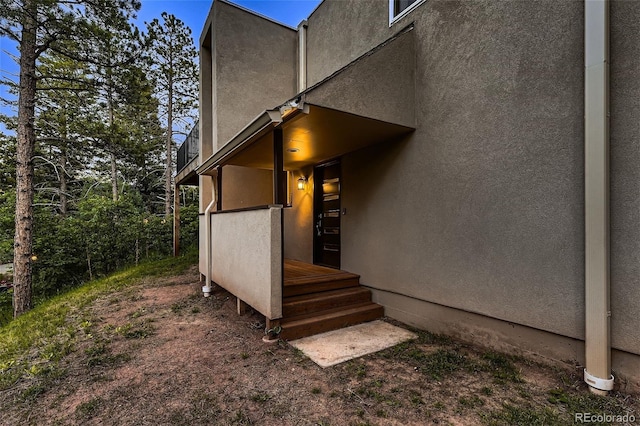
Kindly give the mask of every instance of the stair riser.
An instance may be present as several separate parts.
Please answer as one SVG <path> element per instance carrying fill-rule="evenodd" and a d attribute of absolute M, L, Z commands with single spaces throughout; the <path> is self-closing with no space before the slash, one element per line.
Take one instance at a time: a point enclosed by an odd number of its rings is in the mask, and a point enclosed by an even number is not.
<path fill-rule="evenodd" d="M 294 302 L 288 302 L 285 298 L 283 305 L 283 317 L 288 318 L 311 315 L 325 310 L 357 304 L 359 304 L 371 301 L 371 292 L 367 290 L 355 292 L 343 295 L 339 294 L 323 297 L 320 294 L 318 298 Z"/>
<path fill-rule="evenodd" d="M 285 286 L 283 292 L 283 296 L 287 297 L 306 294 L 318 293 L 318 292 L 334 290 L 359 286 L 359 279 L 357 278 L 331 281 L 291 286 Z"/>
<path fill-rule="evenodd" d="M 334 330 L 361 323 L 378 319 L 384 315 L 384 307 L 375 304 L 371 309 L 357 313 L 319 321 L 309 322 L 299 326 L 288 326 L 284 325 L 280 338 L 287 340 L 292 340 Z"/>

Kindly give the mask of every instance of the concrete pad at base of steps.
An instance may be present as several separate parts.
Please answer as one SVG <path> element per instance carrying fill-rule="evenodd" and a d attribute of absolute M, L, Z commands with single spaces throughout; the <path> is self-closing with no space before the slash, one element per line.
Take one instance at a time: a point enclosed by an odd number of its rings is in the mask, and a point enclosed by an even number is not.
<path fill-rule="evenodd" d="M 313 361 L 321 367 L 327 367 L 391 347 L 405 341 L 417 338 L 417 335 L 404 329 L 385 322 L 378 320 L 320 334 L 288 342 L 293 346 L 301 351 Z"/>

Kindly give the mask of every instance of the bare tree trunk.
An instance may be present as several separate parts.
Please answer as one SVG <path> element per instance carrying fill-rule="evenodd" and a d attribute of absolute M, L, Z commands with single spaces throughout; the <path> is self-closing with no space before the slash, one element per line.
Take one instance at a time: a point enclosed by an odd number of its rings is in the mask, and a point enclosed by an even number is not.
<path fill-rule="evenodd" d="M 107 97 L 108 106 L 109 114 L 109 142 L 111 166 L 112 198 L 114 202 L 118 202 L 119 192 L 118 194 L 117 171 L 117 167 L 115 149 L 114 137 L 113 133 L 114 119 L 114 114 L 113 97 L 111 87 L 110 71 L 108 74 L 109 83 L 109 87 Z"/>
<path fill-rule="evenodd" d="M 37 13 L 37 5 L 36 0 L 24 0 L 25 11 L 22 32 L 22 39 L 20 43 L 20 80 L 18 110 L 16 170 L 16 200 L 15 223 L 14 256 L 14 291 L 13 300 L 14 318 L 31 309 L 32 305 L 32 269 L 31 264 L 33 237 L 33 224 L 34 174 L 33 157 L 35 149 L 35 136 L 34 125 L 36 81 L 36 26 L 35 17 Z"/>
<path fill-rule="evenodd" d="M 60 192 L 59 196 L 60 202 L 60 211 L 62 216 L 66 216 L 68 210 L 68 206 L 67 189 L 68 191 L 67 182 L 66 170 L 67 158 L 67 152 L 65 146 L 61 151 L 59 162 L 61 168 L 60 177 L 59 187 Z"/>
<path fill-rule="evenodd" d="M 112 191 L 113 201 L 116 202 L 118 201 L 118 197 L 119 195 L 118 191 L 117 174 L 117 168 L 116 157 L 114 152 L 111 152 L 110 156 L 111 158 L 111 173 Z"/>
<path fill-rule="evenodd" d="M 61 169 L 59 185 L 59 192 L 60 210 L 62 217 L 66 216 L 68 200 L 67 195 L 67 177 L 66 173 L 67 169 L 67 152 L 68 144 L 67 139 L 68 135 L 67 126 L 67 119 L 66 114 L 63 118 L 63 122 L 61 136 L 60 151 L 59 165 Z"/>
<path fill-rule="evenodd" d="M 86 250 L 87 258 L 87 263 L 89 275 L 90 280 L 93 280 L 92 268 L 91 261 L 91 257 L 89 252 L 89 248 L 87 246 Z"/>
<path fill-rule="evenodd" d="M 176 185 L 174 196 L 174 205 L 173 228 L 173 235 L 174 239 L 173 244 L 173 255 L 178 257 L 180 250 L 180 189 L 178 185 Z"/>
<path fill-rule="evenodd" d="M 167 127 L 166 144 L 166 159 L 165 182 L 165 216 L 166 218 L 170 217 L 172 213 L 171 209 L 172 205 L 172 170 L 173 172 L 172 163 L 172 149 L 173 145 L 172 142 L 173 110 L 173 88 L 170 74 L 169 78 L 168 89 Z"/>

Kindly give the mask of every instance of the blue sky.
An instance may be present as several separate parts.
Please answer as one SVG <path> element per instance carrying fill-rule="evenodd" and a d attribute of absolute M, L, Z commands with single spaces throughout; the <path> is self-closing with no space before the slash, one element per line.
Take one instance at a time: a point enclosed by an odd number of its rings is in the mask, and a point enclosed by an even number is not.
<path fill-rule="evenodd" d="M 159 16 L 163 10 L 173 14 L 187 24 L 193 31 L 193 35 L 197 38 L 206 18 L 212 3 L 210 0 L 180 0 L 176 1 L 158 0 L 142 0 L 142 10 L 138 13 L 138 21 L 147 21 Z M 295 27 L 313 11 L 321 0 L 229 0 L 234 3 L 285 24 Z"/>
<path fill-rule="evenodd" d="M 192 36 L 197 40 L 212 3 L 212 0 L 179 0 L 175 1 L 159 0 L 142 0 L 142 7 L 138 14 L 137 21 L 139 28 L 144 29 L 144 22 L 148 22 L 155 18 L 160 18 L 161 13 L 165 11 L 174 15 L 192 29 Z M 234 3 L 285 24 L 295 27 L 315 9 L 322 0 L 233 0 Z M 10 77 L 17 82 L 18 67 L 9 55 L 17 55 L 15 43 L 9 39 L 0 37 L 0 72 L 3 77 Z M 0 98 L 9 98 L 5 86 L 0 85 Z M 12 115 L 11 109 L 0 104 L 0 111 L 5 114 Z M 0 123 L 0 132 L 6 131 Z"/>

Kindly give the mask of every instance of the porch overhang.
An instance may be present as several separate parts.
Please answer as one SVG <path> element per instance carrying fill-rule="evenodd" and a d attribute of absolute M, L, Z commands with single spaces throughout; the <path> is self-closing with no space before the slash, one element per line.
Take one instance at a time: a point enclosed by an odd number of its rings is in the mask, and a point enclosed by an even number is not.
<path fill-rule="evenodd" d="M 198 160 L 198 156 L 190 161 L 188 165 L 183 168 L 175 177 L 175 184 L 180 186 L 184 185 L 197 186 L 199 182 L 198 180 L 198 176 L 196 172 Z"/>
<path fill-rule="evenodd" d="M 201 175 L 215 175 L 217 166 L 234 165 L 273 170 L 273 133 L 276 128 L 282 129 L 285 170 L 295 170 L 335 158 L 371 145 L 398 139 L 415 129 L 415 53 L 413 27 L 409 26 L 338 71 L 278 107 L 264 111 L 221 148 L 198 167 L 197 173 Z"/>

